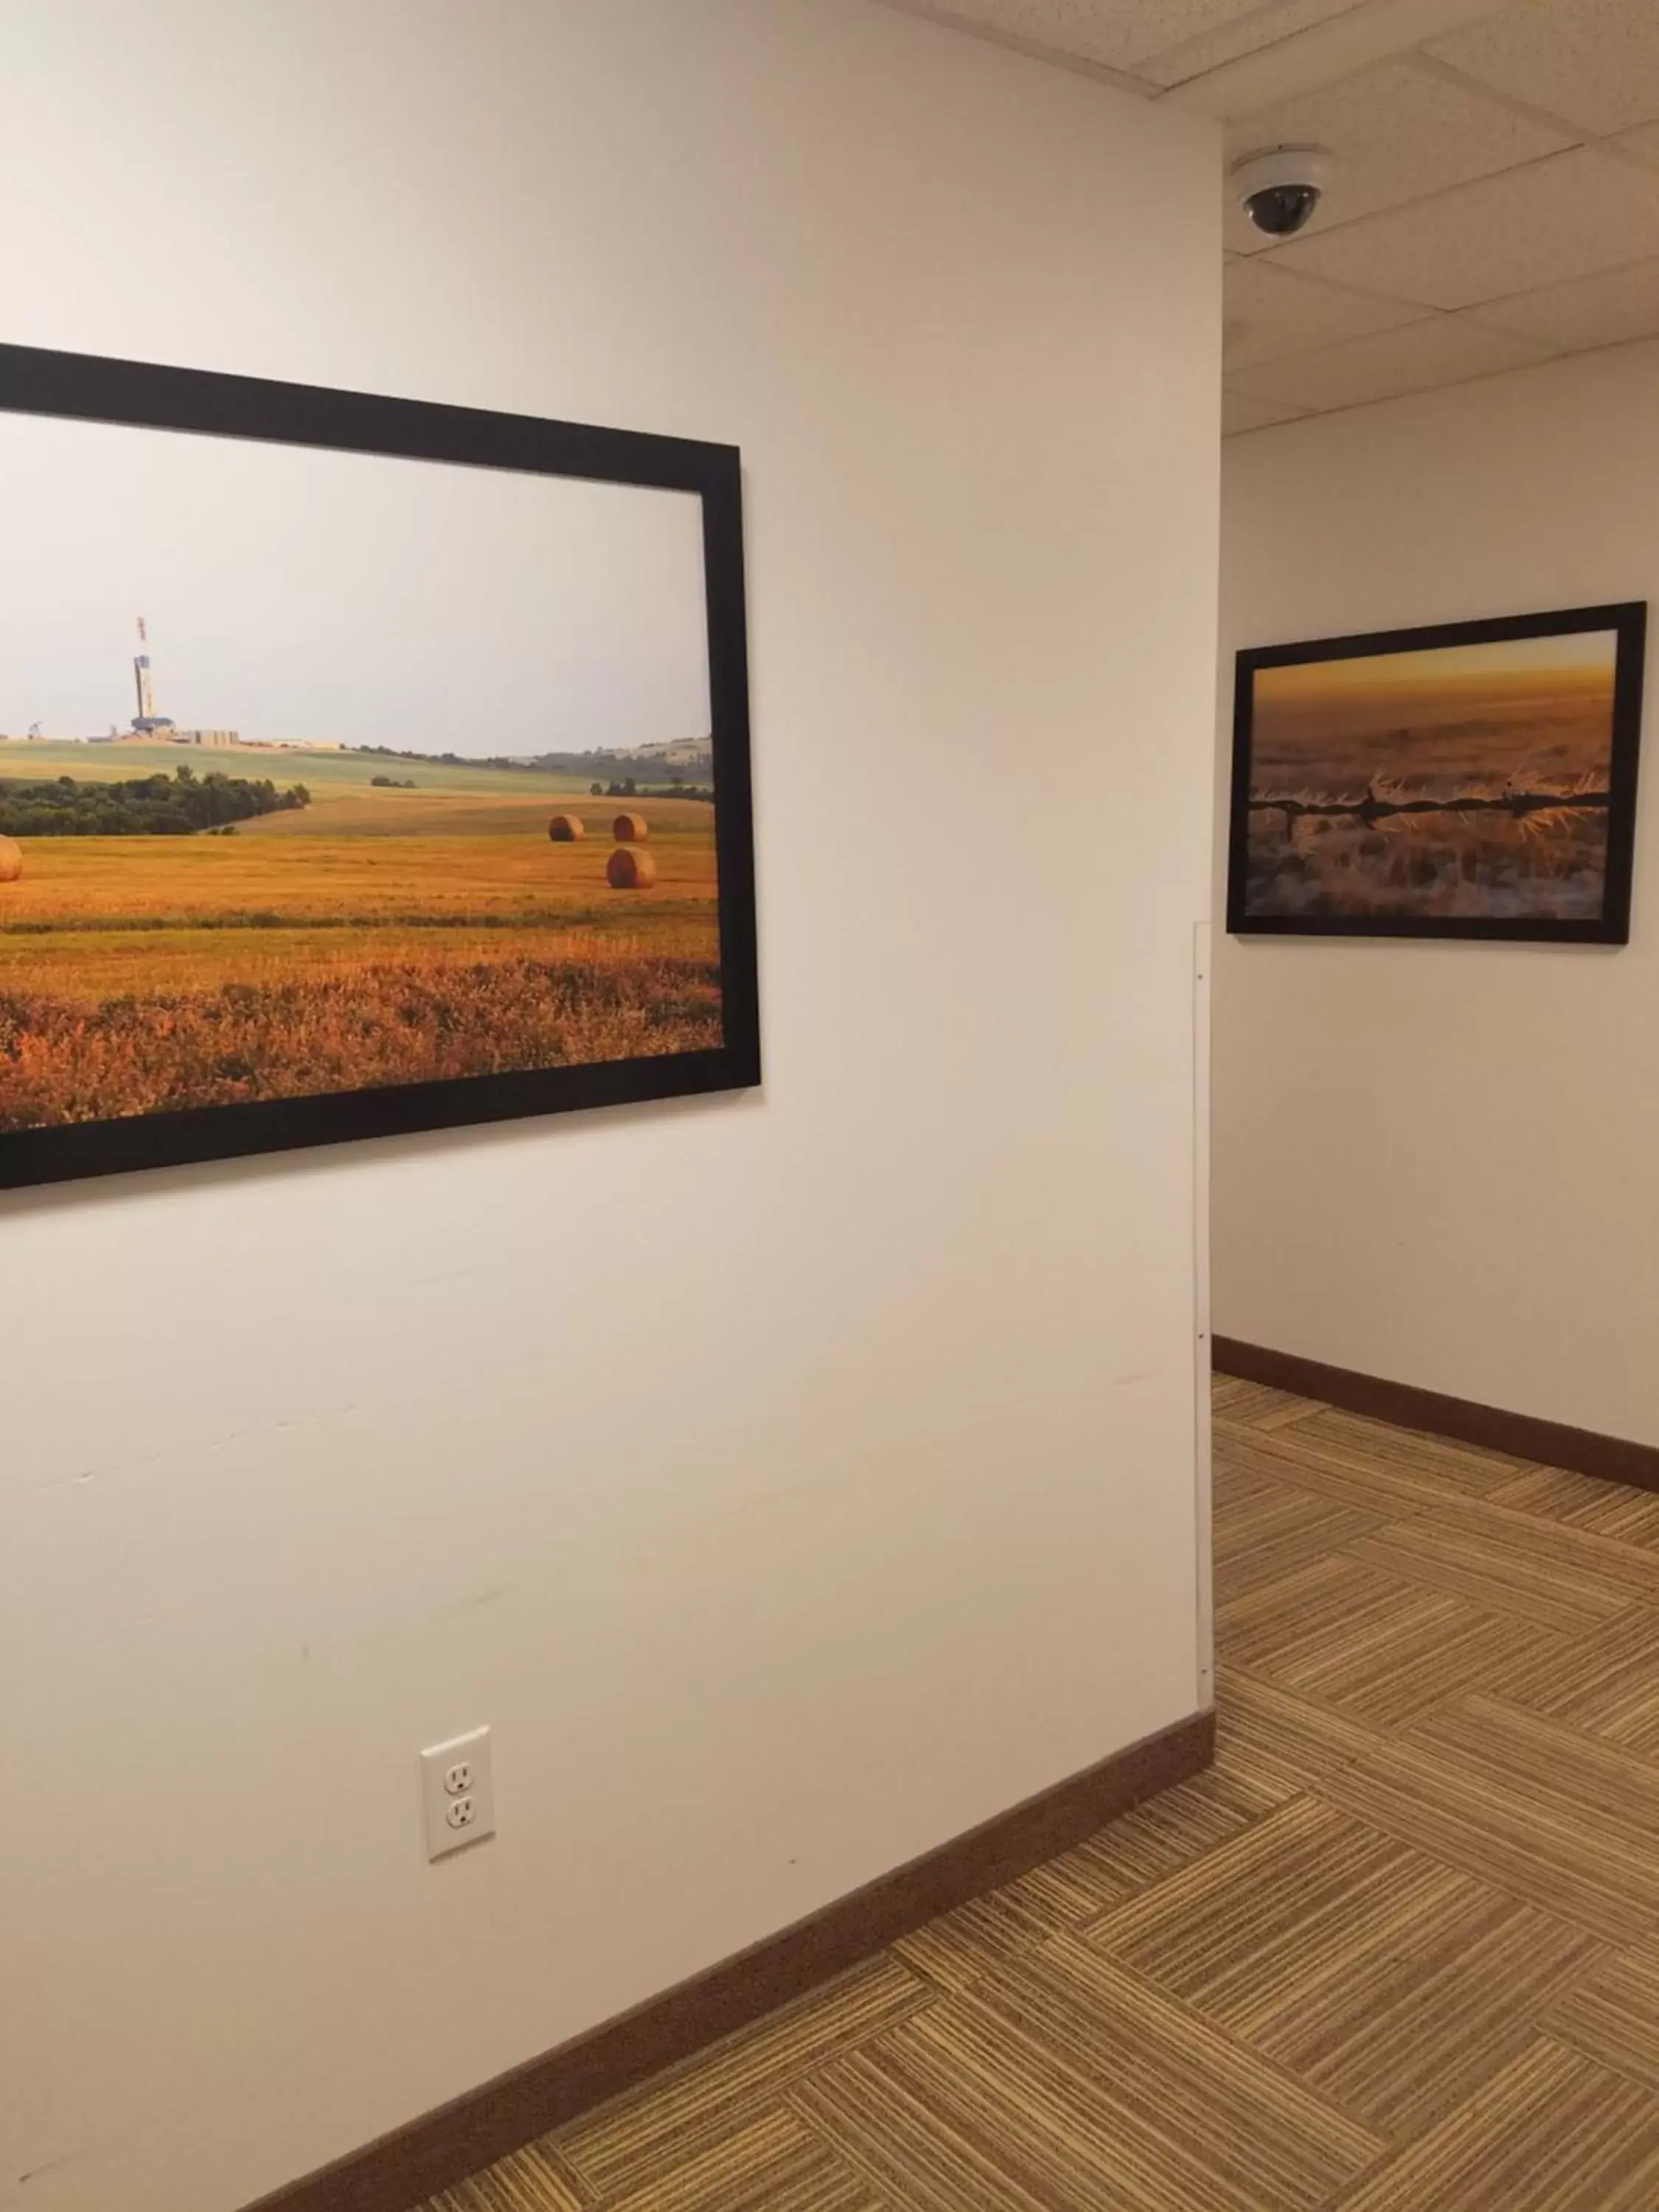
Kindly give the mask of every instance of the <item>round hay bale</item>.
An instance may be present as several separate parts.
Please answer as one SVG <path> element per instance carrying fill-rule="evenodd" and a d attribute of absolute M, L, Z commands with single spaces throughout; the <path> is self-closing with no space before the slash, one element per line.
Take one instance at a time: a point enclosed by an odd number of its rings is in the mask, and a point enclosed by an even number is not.
<path fill-rule="evenodd" d="M 615 841 L 619 844 L 638 843 L 648 836 L 648 826 L 644 817 L 634 813 L 622 813 L 616 817 L 612 826 Z"/>
<path fill-rule="evenodd" d="M 607 879 L 611 887 L 618 889 L 642 889 L 651 887 L 657 880 L 654 858 L 649 854 L 624 844 L 612 852 L 607 865 Z"/>
<path fill-rule="evenodd" d="M 573 842 L 584 838 L 586 833 L 582 817 L 574 814 L 562 812 L 554 814 L 550 823 L 548 834 L 550 841 L 556 842 Z"/>
<path fill-rule="evenodd" d="M 20 844 L 9 838 L 0 835 L 0 885 L 21 879 L 23 872 L 23 854 Z"/>

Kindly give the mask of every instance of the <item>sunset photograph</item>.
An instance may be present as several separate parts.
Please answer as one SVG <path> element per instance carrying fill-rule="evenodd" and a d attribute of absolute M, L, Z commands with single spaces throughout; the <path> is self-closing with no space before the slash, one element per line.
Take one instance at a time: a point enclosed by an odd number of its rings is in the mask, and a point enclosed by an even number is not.
<path fill-rule="evenodd" d="M 1618 738 L 1622 629 L 1611 627 L 1481 641 L 1261 663 L 1240 678 L 1247 739 L 1243 788 L 1235 792 L 1234 908 L 1246 924 L 1400 923 L 1598 926 L 1607 912 L 1613 840 L 1626 831 Z"/>

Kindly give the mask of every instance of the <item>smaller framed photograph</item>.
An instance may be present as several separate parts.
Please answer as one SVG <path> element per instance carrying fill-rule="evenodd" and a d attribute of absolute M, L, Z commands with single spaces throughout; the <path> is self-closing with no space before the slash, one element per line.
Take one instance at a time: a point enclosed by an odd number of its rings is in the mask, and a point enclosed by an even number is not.
<path fill-rule="evenodd" d="M 1647 610 L 1637 602 L 1310 641 L 1240 652 L 1237 662 L 1227 926 L 1235 933 L 1628 943 Z"/>

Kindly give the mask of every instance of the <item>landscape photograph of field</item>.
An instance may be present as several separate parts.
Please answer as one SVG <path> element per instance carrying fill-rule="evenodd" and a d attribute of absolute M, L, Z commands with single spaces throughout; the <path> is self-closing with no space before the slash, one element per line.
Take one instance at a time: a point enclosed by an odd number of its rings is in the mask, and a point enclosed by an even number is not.
<path fill-rule="evenodd" d="M 1397 924 L 1431 923 L 1448 935 L 1465 923 L 1547 933 L 1553 926 L 1597 929 L 1607 920 L 1614 841 L 1627 847 L 1634 759 L 1620 760 L 1620 684 L 1632 673 L 1621 653 L 1621 626 L 1288 661 L 1251 668 L 1234 815 L 1233 926 L 1336 924 L 1389 934 Z"/>
<path fill-rule="evenodd" d="M 89 423 L 0 417 L 0 467 L 27 526 L 0 560 L 0 1140 L 9 1133 L 717 1051 L 724 1036 L 717 827 L 700 501 L 685 493 Z"/>

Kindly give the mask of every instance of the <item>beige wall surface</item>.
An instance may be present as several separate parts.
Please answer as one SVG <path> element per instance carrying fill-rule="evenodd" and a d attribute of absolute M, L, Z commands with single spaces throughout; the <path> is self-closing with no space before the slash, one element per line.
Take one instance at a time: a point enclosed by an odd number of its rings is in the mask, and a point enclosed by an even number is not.
<path fill-rule="evenodd" d="M 1649 759 L 1638 818 L 1632 942 L 1627 948 L 1222 939 L 1214 990 L 1214 1313 L 1217 1330 L 1249 1341 L 1530 1413 L 1659 1444 L 1659 1153 L 1652 1133 L 1659 1077 L 1659 771 Z M 1231 441 L 1224 486 L 1222 790 L 1225 799 L 1233 649 L 1302 637 L 1659 596 L 1659 346 L 1642 344 Z"/>
<path fill-rule="evenodd" d="M 0 1765 L 28 1796 L 0 1844 L 0 2203 L 47 2212 L 225 2212 L 700 1968 L 1200 1704 L 1194 1455 L 1194 923 L 1208 909 L 1219 252 L 1210 131 L 881 8 L 835 0 L 16 0 L 0 21 L 10 192 L 0 246 L 9 338 L 739 441 L 747 465 L 766 1091 L 0 1198 Z M 495 1729 L 499 1838 L 434 1869 L 420 1846 L 416 1748 L 483 1722 Z"/>

